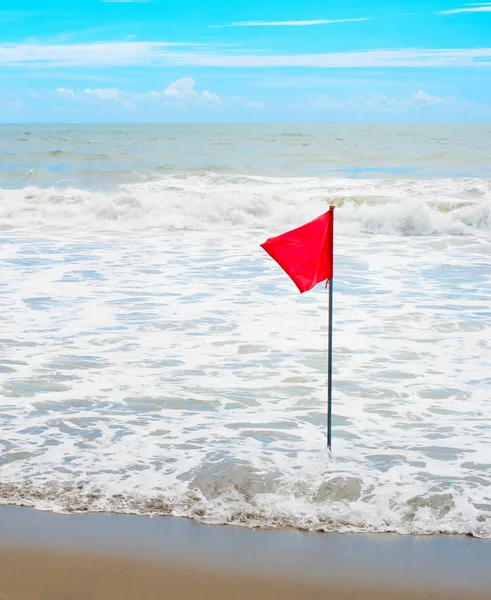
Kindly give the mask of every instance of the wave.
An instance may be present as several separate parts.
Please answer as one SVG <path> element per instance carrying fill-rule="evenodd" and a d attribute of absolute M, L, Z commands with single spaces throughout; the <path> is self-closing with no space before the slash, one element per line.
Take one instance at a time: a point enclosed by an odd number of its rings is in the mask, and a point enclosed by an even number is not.
<path fill-rule="evenodd" d="M 160 228 L 166 230 L 264 229 L 272 232 L 296 225 L 326 210 L 331 203 L 338 208 L 336 219 L 341 232 L 404 235 L 464 234 L 474 230 L 491 230 L 491 181 L 482 179 L 386 180 L 320 178 L 275 178 L 219 175 L 215 174 L 168 175 L 154 181 L 121 185 L 114 191 L 98 191 L 73 188 L 46 188 L 0 189 L 0 228 L 4 230 L 42 228 L 103 230 Z"/>
<path fill-rule="evenodd" d="M 403 498 L 397 493 L 397 485 L 381 485 L 379 494 L 373 481 L 368 485 L 358 477 L 335 475 L 321 480 L 313 474 L 310 480 L 303 476 L 296 481 L 287 483 L 279 481 L 265 482 L 264 478 L 254 477 L 253 469 L 240 472 L 232 469 L 220 474 L 220 478 L 204 479 L 157 495 L 102 489 L 87 482 L 68 484 L 55 482 L 38 485 L 30 481 L 22 483 L 0 483 L 0 504 L 17 505 L 61 513 L 105 512 L 146 516 L 171 516 L 191 519 L 204 524 L 217 524 L 266 529 L 288 528 L 306 531 L 329 532 L 368 532 L 428 535 L 437 534 L 458 534 L 491 539 L 491 517 L 487 511 L 477 508 L 462 490 L 457 488 L 445 491 L 418 493 Z"/>

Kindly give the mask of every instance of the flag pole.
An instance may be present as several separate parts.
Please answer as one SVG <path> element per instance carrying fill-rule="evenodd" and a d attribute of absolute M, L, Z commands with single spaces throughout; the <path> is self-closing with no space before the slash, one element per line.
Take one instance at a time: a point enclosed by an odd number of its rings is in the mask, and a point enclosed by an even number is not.
<path fill-rule="evenodd" d="M 333 275 L 328 281 L 329 290 L 328 325 L 328 385 L 327 408 L 327 446 L 330 452 L 331 450 L 332 436 L 332 342 L 333 320 Z M 330 240 L 330 247 L 328 248 L 329 256 L 333 258 L 333 231 L 331 231 Z M 330 206 L 330 211 L 334 211 L 335 206 Z M 334 219 L 332 219 L 332 228 L 334 228 Z"/>
<path fill-rule="evenodd" d="M 328 322 L 328 388 L 327 411 L 327 445 L 329 450 L 331 450 L 331 441 L 332 437 L 331 433 L 332 421 L 332 331 L 333 309 L 333 279 L 331 278 L 328 283 L 329 289 L 329 299 Z"/>

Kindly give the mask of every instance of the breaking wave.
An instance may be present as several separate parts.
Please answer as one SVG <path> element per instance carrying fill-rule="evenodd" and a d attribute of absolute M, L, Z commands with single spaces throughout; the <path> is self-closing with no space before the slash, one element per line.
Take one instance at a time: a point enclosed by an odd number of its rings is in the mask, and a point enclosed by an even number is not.
<path fill-rule="evenodd" d="M 0 189 L 0 229 L 40 229 L 135 230 L 153 228 L 168 230 L 191 230 L 266 229 L 273 232 L 315 216 L 332 204 L 338 207 L 337 224 L 343 233 L 373 233 L 403 235 L 464 234 L 473 230 L 491 230 L 491 182 L 483 179 L 385 180 L 320 178 L 271 178 L 207 174 L 203 175 L 171 175 L 152 182 L 122 185 L 115 191 L 94 191 L 72 188 L 48 188 Z"/>
<path fill-rule="evenodd" d="M 444 491 L 407 494 L 414 485 L 405 481 L 406 498 L 395 482 L 366 482 L 358 477 L 309 473 L 292 480 L 283 479 L 270 481 L 254 473 L 254 469 L 245 467 L 237 469 L 232 467 L 210 478 L 204 473 L 188 485 L 157 495 L 110 491 L 85 482 L 72 484 L 52 483 L 37 486 L 32 482 L 0 484 L 0 504 L 10 504 L 63 513 L 102 512 L 148 516 L 169 516 L 192 519 L 203 524 L 217 524 L 266 529 L 294 528 L 298 530 L 324 532 L 367 532 L 429 535 L 436 534 L 458 534 L 486 538 L 491 538 L 491 516 L 487 511 L 476 508 L 464 492 L 457 488 Z"/>

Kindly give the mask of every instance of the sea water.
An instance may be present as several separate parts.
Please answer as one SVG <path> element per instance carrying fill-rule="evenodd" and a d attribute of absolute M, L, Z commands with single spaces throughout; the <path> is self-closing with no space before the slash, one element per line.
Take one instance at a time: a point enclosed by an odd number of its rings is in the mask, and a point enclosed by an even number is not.
<path fill-rule="evenodd" d="M 188 517 L 204 523 L 341 532 L 464 533 L 491 538 L 491 205 L 490 126 L 214 126 L 22 126 L 0 126 L 0 502 L 60 512 L 97 511 Z M 303 296 L 258 244 L 325 212 L 335 204 L 333 455 L 326 451 L 327 294 L 323 284 Z"/>

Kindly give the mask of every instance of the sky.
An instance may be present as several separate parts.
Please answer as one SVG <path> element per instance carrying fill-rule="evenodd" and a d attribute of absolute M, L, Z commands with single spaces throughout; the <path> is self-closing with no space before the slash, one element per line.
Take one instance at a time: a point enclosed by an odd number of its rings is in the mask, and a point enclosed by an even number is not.
<path fill-rule="evenodd" d="M 0 0 L 0 123 L 169 122 L 491 122 L 491 2 L 460 3 L 456 0 L 296 0 L 147 0 Z"/>

